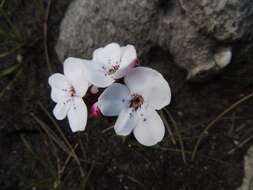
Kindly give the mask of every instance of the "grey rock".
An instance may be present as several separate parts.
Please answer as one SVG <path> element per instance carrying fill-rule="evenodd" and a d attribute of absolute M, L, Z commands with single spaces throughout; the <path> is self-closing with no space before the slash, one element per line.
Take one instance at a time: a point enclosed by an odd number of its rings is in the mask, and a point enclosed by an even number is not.
<path fill-rule="evenodd" d="M 158 1 L 140 0 L 85 0 L 77 0 L 71 4 L 61 25 L 59 39 L 56 48 L 56 50 L 61 60 L 70 55 L 75 56 L 87 57 L 91 55 L 92 51 L 97 48 L 112 42 L 117 42 L 121 44 L 134 44 L 139 49 L 143 51 L 150 47 L 150 38 L 151 32 L 150 27 L 155 25 L 157 18 L 155 5 Z"/>
<path fill-rule="evenodd" d="M 188 77 L 191 78 L 205 71 L 217 71 L 229 64 L 232 56 L 232 47 L 237 40 L 245 39 L 247 40 L 252 33 L 253 20 L 249 18 L 253 15 L 253 1 L 247 0 L 201 0 L 197 1 L 179 0 L 96 0 L 75 0 L 70 6 L 62 22 L 58 41 L 56 47 L 56 51 L 61 61 L 68 56 L 74 56 L 90 58 L 92 51 L 111 42 L 117 42 L 122 45 L 129 44 L 135 45 L 139 55 L 146 55 L 149 51 L 151 47 L 158 46 L 167 51 L 172 55 L 176 64 L 184 68 L 188 71 Z"/>
<path fill-rule="evenodd" d="M 251 146 L 251 147 L 248 151 L 244 159 L 244 174 L 245 172 L 242 185 L 236 190 L 252 190 L 253 188 L 253 146 Z"/>

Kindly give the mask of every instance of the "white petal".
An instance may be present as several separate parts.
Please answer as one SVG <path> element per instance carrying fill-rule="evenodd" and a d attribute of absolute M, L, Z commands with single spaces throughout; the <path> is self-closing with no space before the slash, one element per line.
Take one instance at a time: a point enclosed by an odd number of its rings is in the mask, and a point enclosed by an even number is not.
<path fill-rule="evenodd" d="M 119 62 L 120 58 L 120 46 L 116 43 L 111 43 L 107 45 L 103 48 L 100 48 L 94 51 L 93 54 L 93 61 L 95 61 L 97 62 L 111 65 L 117 62 Z"/>
<path fill-rule="evenodd" d="M 137 59 L 137 55 L 135 47 L 132 45 L 128 45 L 126 46 L 121 48 L 121 52 L 122 52 L 121 62 L 120 66 L 124 67 L 130 65 L 133 61 Z"/>
<path fill-rule="evenodd" d="M 53 88 L 62 89 L 69 89 L 71 85 L 66 76 L 62 74 L 58 73 L 54 73 L 56 74 L 51 75 L 48 80 L 49 85 Z"/>
<path fill-rule="evenodd" d="M 102 53 L 100 52 L 105 51 L 103 49 L 105 48 L 99 48 L 95 50 L 94 51 L 92 56 L 92 60 L 95 62 L 99 62 L 97 63 L 104 62 L 104 59 L 101 57 Z"/>
<path fill-rule="evenodd" d="M 85 75 L 86 75 L 86 70 L 84 63 L 86 61 L 81 59 L 69 57 L 64 62 L 64 73 L 65 75 L 69 80 L 73 86 L 78 96 L 83 97 L 85 94 L 89 86 L 88 82 Z"/>
<path fill-rule="evenodd" d="M 101 111 L 103 115 L 108 116 L 115 116 L 119 114 L 121 110 L 128 107 L 130 98 L 128 89 L 125 85 L 117 83 L 115 83 L 110 86 L 102 93 L 98 99 L 98 106 Z"/>
<path fill-rule="evenodd" d="M 146 146 L 152 146 L 156 144 L 162 140 L 164 136 L 165 132 L 164 124 L 163 124 L 162 120 L 158 114 L 155 110 L 150 110 L 149 112 L 143 115 L 140 119 L 138 124 L 134 130 L 134 135 L 138 142 Z"/>
<path fill-rule="evenodd" d="M 87 108 L 84 102 L 81 98 L 73 98 L 73 104 L 70 109 L 68 113 L 68 118 L 71 130 L 73 131 L 71 132 L 83 131 L 85 129 L 87 122 Z"/>
<path fill-rule="evenodd" d="M 116 134 L 124 136 L 129 135 L 136 126 L 138 123 L 138 118 L 139 120 L 137 113 L 131 108 L 126 108 L 121 111 L 117 120 L 114 126 L 114 131 L 115 129 Z"/>
<path fill-rule="evenodd" d="M 110 85 L 114 82 L 114 79 L 110 76 L 106 74 L 106 69 L 105 71 L 102 67 L 102 64 L 98 63 L 99 62 L 89 61 L 86 60 L 83 62 L 85 67 L 86 72 L 85 76 L 89 82 L 90 83 L 95 86 L 98 87 L 102 88 L 106 87 Z"/>
<path fill-rule="evenodd" d="M 62 120 L 66 117 L 68 110 L 69 112 L 70 106 L 70 102 L 61 102 L 57 103 L 53 111 L 53 113 L 56 119 L 58 120 Z"/>
<path fill-rule="evenodd" d="M 59 102 L 65 102 L 69 97 L 68 92 L 63 89 L 53 88 L 52 87 L 51 94 L 51 98 L 54 102 L 58 103 Z"/>
<path fill-rule="evenodd" d="M 168 83 L 161 74 L 157 71 L 153 69 L 144 67 L 136 67 L 126 76 L 124 81 L 130 90 L 131 94 L 135 93 L 143 96 L 144 97 L 144 101 L 146 101 L 156 109 L 160 109 L 164 107 L 170 103 L 171 99 L 171 91 Z"/>
<path fill-rule="evenodd" d="M 135 61 L 137 58 L 137 54 L 134 46 L 132 45 L 128 45 L 124 47 L 121 47 L 121 60 L 119 70 L 112 76 L 117 79 L 118 79 L 123 77 L 128 74 L 131 70 L 131 69 L 135 67 Z"/>

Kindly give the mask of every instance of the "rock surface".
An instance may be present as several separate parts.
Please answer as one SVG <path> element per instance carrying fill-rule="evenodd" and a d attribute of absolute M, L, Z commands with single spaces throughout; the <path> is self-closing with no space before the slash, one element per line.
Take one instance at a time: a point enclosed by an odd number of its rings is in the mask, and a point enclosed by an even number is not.
<path fill-rule="evenodd" d="M 252 32 L 253 21 L 252 17 L 253 13 L 253 1 L 247 0 L 201 0 L 197 1 L 179 0 L 119 0 L 75 0 L 70 6 L 62 22 L 59 39 L 56 47 L 56 51 L 61 61 L 68 56 L 88 57 L 94 49 L 111 42 L 117 42 L 121 44 L 134 44 L 137 48 L 139 55 L 145 55 L 153 47 L 158 46 L 167 51 L 171 54 L 176 64 L 186 69 L 190 78 L 206 71 L 216 71 L 229 64 L 231 58 L 222 56 L 232 55 L 232 48 L 238 40 L 249 40 L 249 37 Z M 224 49 L 231 51 L 224 54 Z"/>
<path fill-rule="evenodd" d="M 253 145 L 248 151 L 248 152 L 244 159 L 244 170 L 245 174 L 242 185 L 237 189 L 240 190 L 252 190 L 253 188 Z"/>

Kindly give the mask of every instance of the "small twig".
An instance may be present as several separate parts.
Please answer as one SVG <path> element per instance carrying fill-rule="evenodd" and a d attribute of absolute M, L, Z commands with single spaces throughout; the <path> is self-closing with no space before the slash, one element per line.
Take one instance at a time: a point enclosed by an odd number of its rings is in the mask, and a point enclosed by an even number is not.
<path fill-rule="evenodd" d="M 211 122 L 210 122 L 200 135 L 199 138 L 198 138 L 193 150 L 192 158 L 190 159 L 194 160 L 195 157 L 200 144 L 205 135 L 211 127 L 215 124 L 226 114 L 234 109 L 242 103 L 248 100 L 253 97 L 253 93 L 250 94 L 244 97 L 238 101 L 231 105 L 221 113 Z"/>
<path fill-rule="evenodd" d="M 49 74 L 52 74 L 52 70 L 49 57 L 48 48 L 47 39 L 48 41 L 48 21 L 50 12 L 51 4 L 51 0 L 48 0 L 48 5 L 46 9 L 44 21 L 43 25 L 44 31 L 43 39 L 45 54 L 47 64 L 49 72 L 51 73 Z"/>

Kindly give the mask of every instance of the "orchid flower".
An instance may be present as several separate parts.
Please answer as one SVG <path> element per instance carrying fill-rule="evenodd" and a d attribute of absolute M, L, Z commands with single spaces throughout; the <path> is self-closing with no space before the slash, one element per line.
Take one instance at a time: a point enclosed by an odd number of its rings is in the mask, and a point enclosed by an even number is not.
<path fill-rule="evenodd" d="M 165 134 L 165 130 L 163 122 L 156 110 L 159 110 L 169 104 L 171 99 L 171 93 L 169 85 L 160 73 L 152 69 L 143 67 L 136 67 L 125 77 L 124 81 L 126 85 L 115 83 L 108 87 L 100 96 L 97 103 L 98 106 L 103 115 L 108 116 L 118 116 L 114 128 L 116 134 L 124 136 L 129 135 L 132 131 L 136 139 L 142 144 L 146 146 L 151 146 L 156 144 L 162 140 Z"/>
<path fill-rule="evenodd" d="M 72 58 L 67 58 L 64 63 L 64 74 L 56 73 L 50 76 L 48 80 L 49 84 L 52 88 L 51 92 L 51 96 L 52 100 L 56 103 L 56 105 L 53 111 L 54 116 L 59 120 L 63 120 L 67 115 L 72 132 L 75 132 L 84 130 L 87 122 L 87 108 L 82 98 L 85 95 L 89 85 L 85 77 L 84 67 L 78 59 Z"/>
<path fill-rule="evenodd" d="M 121 47 L 116 43 L 112 43 L 102 48 L 96 49 L 93 53 L 93 59 L 89 61 L 90 60 L 82 60 L 82 63 L 85 65 L 86 69 L 86 75 L 85 75 L 88 81 L 95 86 L 103 88 L 108 86 L 112 84 L 114 81 L 123 77 L 134 67 L 137 62 L 137 56 L 135 48 L 131 45 L 126 45 L 128 46 Z"/>

